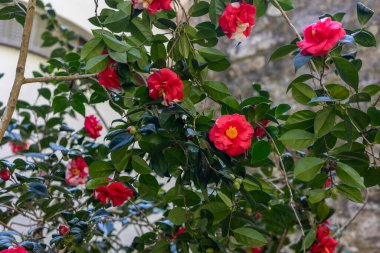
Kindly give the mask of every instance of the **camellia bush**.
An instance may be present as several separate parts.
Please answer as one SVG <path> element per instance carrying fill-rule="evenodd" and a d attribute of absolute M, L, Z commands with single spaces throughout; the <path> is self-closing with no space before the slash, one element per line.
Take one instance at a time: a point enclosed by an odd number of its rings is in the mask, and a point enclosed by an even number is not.
<path fill-rule="evenodd" d="M 238 252 L 266 253 L 297 252 L 326 253 L 340 252 L 344 247 L 338 240 L 362 208 L 345 224 L 334 224 L 328 221 L 335 211 L 334 198 L 343 198 L 366 205 L 368 189 L 380 183 L 379 154 L 380 132 L 379 85 L 360 83 L 359 73 L 363 64 L 359 48 L 376 46 L 376 38 L 366 27 L 374 12 L 360 2 L 357 6 L 357 22 L 350 22 L 352 27 L 342 27 L 345 13 L 323 14 L 300 32 L 293 26 L 287 14 L 293 7 L 292 0 L 255 0 L 246 2 L 217 0 L 180 2 L 176 0 L 105 0 L 108 7 L 100 11 L 96 0 L 96 15 L 88 20 L 97 28 L 92 31 L 93 37 L 83 45 L 76 46 L 77 35 L 60 25 L 51 6 L 35 0 L 29 0 L 28 7 L 10 0 L 2 1 L 7 5 L 0 10 L 0 19 L 15 19 L 25 28 L 14 86 L 8 104 L 1 108 L 2 117 L 0 131 L 1 145 L 10 146 L 15 155 L 0 160 L 0 253 L 50 252 L 191 252 L 195 253 Z M 288 86 L 277 88 L 292 94 L 291 104 L 277 104 L 272 102 L 264 84 L 253 84 L 251 94 L 243 94 L 241 101 L 234 97 L 225 83 L 207 78 L 209 71 L 225 71 L 230 65 L 228 58 L 217 46 L 219 39 L 230 39 L 238 47 L 248 36 L 255 36 L 254 28 L 271 4 L 279 10 L 294 34 L 294 40 L 276 50 L 268 61 L 286 57 L 294 59 L 295 78 Z M 32 19 L 41 18 L 48 24 L 42 35 L 43 47 L 54 47 L 50 57 L 30 78 L 23 77 Z M 32 82 L 41 83 L 35 103 L 17 100 L 20 86 Z M 107 103 L 120 116 L 107 123 L 101 115 L 106 113 L 94 106 Z M 78 129 L 68 125 L 68 118 L 74 118 L 84 126 Z M 90 107 L 97 108 L 95 116 L 88 113 Z M 100 130 L 106 130 L 107 134 L 101 138 Z M 12 118 L 14 108 L 18 117 Z M 34 14 L 35 8 L 39 8 L 39 14 Z"/>

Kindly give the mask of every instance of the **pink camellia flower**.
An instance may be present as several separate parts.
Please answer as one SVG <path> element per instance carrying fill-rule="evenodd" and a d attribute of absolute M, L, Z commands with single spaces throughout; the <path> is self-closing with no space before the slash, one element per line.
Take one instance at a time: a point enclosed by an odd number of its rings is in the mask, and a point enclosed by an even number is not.
<path fill-rule="evenodd" d="M 96 189 L 94 191 L 94 197 L 99 200 L 104 204 L 108 204 L 110 201 L 114 207 L 123 205 L 126 200 L 127 202 L 127 200 L 135 197 L 133 190 L 131 188 L 127 188 L 122 182 L 113 182 L 106 186 L 100 186 Z"/>
<path fill-rule="evenodd" d="M 121 86 L 117 71 L 117 62 L 110 58 L 106 68 L 105 70 L 98 74 L 98 83 L 108 89 L 121 89 Z M 105 49 L 102 54 L 106 54 L 109 52 Z"/>
<path fill-rule="evenodd" d="M 250 123 L 246 120 L 244 115 L 234 114 L 232 115 L 224 115 L 218 118 L 215 123 L 209 134 L 209 138 L 214 144 L 216 148 L 225 152 L 231 156 L 236 156 L 244 153 L 251 145 L 251 140 L 254 134 L 254 130 Z"/>
<path fill-rule="evenodd" d="M 66 234 L 70 231 L 70 228 L 69 227 L 64 225 L 60 225 L 58 229 L 60 235 L 62 235 L 62 236 Z"/>
<path fill-rule="evenodd" d="M 85 117 L 85 121 L 84 124 L 85 130 L 90 137 L 94 139 L 97 139 L 99 136 L 100 138 L 100 133 L 103 128 L 100 124 L 99 120 L 93 115 L 90 115 Z"/>
<path fill-rule="evenodd" d="M 11 173 L 10 172 L 8 169 L 4 169 L 0 171 L 0 179 L 5 180 L 3 181 L 8 181 L 10 178 Z"/>
<path fill-rule="evenodd" d="M 69 165 L 66 169 L 65 178 L 66 179 L 66 183 L 73 186 L 77 186 L 83 184 L 85 184 L 88 180 L 89 171 L 88 166 L 83 157 L 77 157 L 73 159 L 72 160 Z"/>
<path fill-rule="evenodd" d="M 184 95 L 183 91 L 184 87 L 183 82 L 177 74 L 168 68 L 164 68 L 156 72 L 155 72 L 149 76 L 147 82 L 148 82 L 149 96 L 153 99 L 158 99 L 162 97 L 164 105 L 169 105 L 173 102 L 178 102 L 182 100 Z"/>
<path fill-rule="evenodd" d="M 181 234 L 185 233 L 187 230 L 185 227 L 182 227 L 178 229 L 173 235 L 169 236 L 169 240 L 173 240 Z"/>
<path fill-rule="evenodd" d="M 0 253 L 28 253 L 24 247 L 20 246 L 16 246 L 14 247 L 13 247 L 0 251 Z"/>
<path fill-rule="evenodd" d="M 242 41 L 250 35 L 252 28 L 255 24 L 255 18 L 256 10 L 255 6 L 248 4 L 244 2 L 240 3 L 235 1 L 234 3 L 228 4 L 222 15 L 220 16 L 219 20 L 219 24 L 223 31 L 227 36 L 229 38 L 234 39 L 238 41 Z"/>
<path fill-rule="evenodd" d="M 147 9 L 149 14 L 155 14 L 157 11 L 162 10 L 171 10 L 171 4 L 172 0 L 132 0 L 132 4 L 134 9 Z"/>
<path fill-rule="evenodd" d="M 264 129 L 261 126 L 257 126 L 254 130 L 254 136 L 260 138 L 266 133 Z M 262 126 L 266 128 L 268 125 L 270 121 L 268 120 L 261 120 L 260 123 Z"/>
<path fill-rule="evenodd" d="M 315 23 L 308 26 L 304 29 L 304 40 L 297 42 L 297 46 L 298 46 L 302 49 L 301 52 L 302 55 L 306 55 L 321 56 L 326 54 L 337 44 L 339 40 L 343 39 L 346 35 L 345 31 L 342 27 L 342 23 L 335 21 L 331 21 L 331 17 L 327 17 L 320 20 Z"/>
<path fill-rule="evenodd" d="M 27 142 L 23 142 L 23 145 L 18 145 L 13 142 L 9 142 L 9 144 L 11 148 L 12 152 L 16 154 L 17 153 L 20 151 L 28 149 L 28 144 Z"/>

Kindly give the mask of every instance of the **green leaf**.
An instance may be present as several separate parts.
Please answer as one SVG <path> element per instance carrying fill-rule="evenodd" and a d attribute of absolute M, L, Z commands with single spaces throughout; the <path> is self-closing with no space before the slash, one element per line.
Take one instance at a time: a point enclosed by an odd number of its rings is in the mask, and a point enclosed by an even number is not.
<path fill-rule="evenodd" d="M 348 98 L 350 93 L 349 94 L 349 90 L 345 87 L 341 85 L 337 84 L 327 84 L 325 86 L 329 93 L 332 98 L 340 100 L 344 100 Z"/>
<path fill-rule="evenodd" d="M 319 158 L 313 157 L 307 157 L 300 159 L 296 164 L 294 170 L 294 175 L 296 179 L 303 181 L 308 182 L 314 179 L 317 174 L 319 174 L 322 167 L 325 163 L 325 160 Z"/>
<path fill-rule="evenodd" d="M 373 96 L 377 94 L 379 91 L 380 93 L 380 85 L 378 84 L 372 84 L 368 85 L 362 89 L 362 92 L 368 93 L 369 95 Z"/>
<path fill-rule="evenodd" d="M 267 141 L 262 141 L 264 140 L 256 142 L 252 145 L 251 152 L 252 157 L 251 159 L 251 163 L 256 163 L 266 159 L 270 153 L 271 151 L 270 145 L 269 145 Z"/>
<path fill-rule="evenodd" d="M 232 210 L 233 206 L 233 204 L 230 198 L 225 195 L 224 193 L 220 192 L 218 192 L 218 195 L 220 198 L 229 209 Z"/>
<path fill-rule="evenodd" d="M 101 178 L 90 179 L 86 184 L 86 189 L 91 190 L 93 190 L 102 185 L 106 185 L 108 182 L 107 178 L 105 177 L 99 177 Z"/>
<path fill-rule="evenodd" d="M 210 2 L 210 6 L 209 13 L 210 21 L 216 26 L 220 25 L 218 23 L 218 21 L 219 17 L 221 16 L 226 7 L 226 2 L 222 0 L 211 0 Z"/>
<path fill-rule="evenodd" d="M 62 112 L 69 106 L 68 99 L 64 96 L 55 96 L 53 100 L 52 106 L 53 108 L 54 113 L 58 113 Z"/>
<path fill-rule="evenodd" d="M 371 32 L 365 30 L 361 30 L 360 32 L 356 34 L 354 38 L 355 40 L 355 42 L 364 47 L 376 47 L 377 43 L 376 38 Z"/>
<path fill-rule="evenodd" d="M 372 127 L 373 126 L 380 126 L 380 110 L 379 110 L 375 107 L 369 107 L 367 111 L 367 113 L 370 119 Z"/>
<path fill-rule="evenodd" d="M 92 73 L 99 73 L 103 71 L 107 66 L 109 60 L 108 59 L 108 55 L 102 55 L 92 58 L 87 62 L 86 67 L 87 72 Z"/>
<path fill-rule="evenodd" d="M 226 59 L 226 55 L 221 51 L 217 49 L 213 48 L 202 48 L 198 50 L 199 54 L 209 62 L 216 62 L 220 61 L 224 59 Z"/>
<path fill-rule="evenodd" d="M 224 83 L 216 81 L 206 81 L 203 83 L 203 87 L 204 89 L 211 98 L 215 101 L 219 101 L 230 95 L 230 91 L 229 91 L 227 86 Z"/>
<path fill-rule="evenodd" d="M 140 18 L 135 17 L 135 18 L 132 19 L 132 22 L 130 22 L 130 28 L 132 35 L 136 37 L 141 43 L 146 44 L 152 39 L 152 31 L 150 28 L 149 24 L 145 22 Z"/>
<path fill-rule="evenodd" d="M 332 57 L 339 75 L 342 79 L 345 82 L 350 86 L 356 91 L 358 91 L 359 77 L 357 68 L 350 62 L 344 58 L 340 57 Z"/>
<path fill-rule="evenodd" d="M 375 137 L 375 142 L 376 144 L 380 144 L 380 131 L 379 129 Z"/>
<path fill-rule="evenodd" d="M 342 195 L 348 199 L 354 202 L 361 203 L 363 203 L 363 198 L 362 194 L 360 190 L 356 188 L 348 186 L 348 185 L 341 184 L 337 186 L 338 193 Z"/>
<path fill-rule="evenodd" d="M 179 39 L 179 51 L 184 58 L 188 58 L 190 51 L 190 45 L 187 36 L 184 34 L 182 34 Z"/>
<path fill-rule="evenodd" d="M 266 12 L 268 8 L 268 2 L 265 0 L 253 0 L 253 4 L 256 8 L 256 18 L 258 18 L 264 15 Z"/>
<path fill-rule="evenodd" d="M 361 188 L 365 188 L 363 179 L 361 177 L 358 172 L 348 165 L 345 164 L 338 161 L 336 171 L 337 175 L 342 181 L 345 184 L 352 187 Z"/>
<path fill-rule="evenodd" d="M 110 174 L 114 172 L 115 169 L 111 163 L 103 161 L 95 161 L 90 165 L 89 170 L 90 177 L 93 179 L 98 178 L 107 178 Z"/>
<path fill-rule="evenodd" d="M 296 129 L 288 131 L 282 135 L 279 139 L 282 142 L 287 146 L 294 149 L 298 150 L 302 150 L 309 146 L 310 145 L 315 141 L 315 135 L 311 133 L 304 130 Z"/>
<path fill-rule="evenodd" d="M 308 201 L 312 204 L 318 203 L 319 202 L 325 199 L 326 195 L 326 191 L 323 189 L 315 189 L 310 191 L 306 194 L 309 196 Z"/>
<path fill-rule="evenodd" d="M 316 230 L 312 228 L 307 234 L 304 240 L 304 244 L 305 248 L 306 249 L 310 248 L 314 242 L 316 238 Z"/>
<path fill-rule="evenodd" d="M 245 227 L 239 227 L 241 228 L 234 229 L 233 232 L 235 237 L 237 241 L 243 244 L 248 247 L 259 247 L 264 245 L 268 242 L 267 241 L 263 235 L 257 231 L 251 228 Z"/>
<path fill-rule="evenodd" d="M 369 20 L 370 20 L 374 13 L 374 11 L 369 8 L 362 3 L 360 2 L 358 2 L 357 5 L 357 15 L 359 22 L 361 25 L 362 26 L 366 25 Z"/>
<path fill-rule="evenodd" d="M 102 53 L 104 46 L 102 43 L 102 38 L 100 37 L 94 37 L 86 43 L 83 47 L 81 51 L 81 58 L 79 59 L 84 60 L 89 59 L 96 56 L 100 55 Z"/>
<path fill-rule="evenodd" d="M 309 103 L 312 98 L 317 97 L 317 95 L 313 89 L 308 85 L 304 83 L 296 83 L 292 85 L 292 95 L 294 99 L 298 102 L 303 105 L 309 105 Z"/>
<path fill-rule="evenodd" d="M 183 208 L 179 207 L 176 207 L 169 211 L 168 218 L 174 225 L 181 225 L 186 222 L 186 212 Z"/>
<path fill-rule="evenodd" d="M 370 120 L 367 114 L 364 112 L 358 109 L 354 108 L 348 108 L 347 112 L 350 120 L 351 125 L 352 123 L 353 122 L 355 126 L 361 130 L 363 130 L 369 125 L 370 121 Z"/>
<path fill-rule="evenodd" d="M 312 127 L 314 123 L 314 120 L 317 114 L 313 111 L 307 110 L 302 110 L 290 115 L 290 116 L 287 120 L 284 127 L 287 129 L 308 129 Z"/>
<path fill-rule="evenodd" d="M 123 41 L 120 41 L 114 37 L 105 33 L 101 35 L 103 36 L 102 37 L 107 46 L 114 51 L 122 53 L 123 52 L 125 52 L 131 48 L 131 46 L 130 46 Z"/>
<path fill-rule="evenodd" d="M 149 166 L 145 160 L 139 156 L 137 155 L 133 155 L 132 158 L 132 166 L 135 171 L 140 174 L 148 174 L 152 172 L 151 168 Z"/>
<path fill-rule="evenodd" d="M 199 2 L 194 4 L 190 9 L 189 11 L 189 15 L 192 17 L 199 17 L 204 15 L 208 13 L 209 9 L 210 6 L 208 2 L 203 1 L 199 1 Z"/>
<path fill-rule="evenodd" d="M 334 126 L 335 124 L 335 110 L 334 106 L 329 106 L 318 112 L 315 118 L 314 125 L 314 129 L 315 133 L 318 138 L 323 136 L 329 133 Z"/>
<path fill-rule="evenodd" d="M 299 48 L 297 45 L 291 44 L 289 45 L 285 45 L 278 48 L 274 51 L 270 57 L 269 61 L 272 61 L 283 57 L 290 54 L 290 53 Z"/>
<path fill-rule="evenodd" d="M 360 92 L 358 93 L 357 93 L 351 96 L 348 102 L 349 103 L 353 103 L 366 102 L 370 102 L 371 100 L 371 96 L 369 94 Z"/>

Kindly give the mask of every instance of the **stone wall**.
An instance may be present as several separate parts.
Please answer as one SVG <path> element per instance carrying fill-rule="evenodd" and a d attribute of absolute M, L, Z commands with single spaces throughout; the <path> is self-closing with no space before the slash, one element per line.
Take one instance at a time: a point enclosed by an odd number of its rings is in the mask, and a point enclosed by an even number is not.
<path fill-rule="evenodd" d="M 271 7 L 266 15 L 258 19 L 251 35 L 248 39 L 238 46 L 236 42 L 226 39 L 222 40 L 219 46 L 223 51 L 227 51 L 232 64 L 228 71 L 220 73 L 215 72 L 211 74 L 213 79 L 221 80 L 228 84 L 234 95 L 244 98 L 252 94 L 251 83 L 262 83 L 265 88 L 270 91 L 274 104 L 293 101 L 289 94 L 285 95 L 287 86 L 295 77 L 291 56 L 274 62 L 268 62 L 269 57 L 274 50 L 280 46 L 288 43 L 295 37 L 293 32 L 282 17 L 279 11 Z M 368 204 L 360 215 L 348 228 L 339 241 L 344 247 L 342 252 L 349 253 L 353 252 L 370 253 L 380 252 L 380 195 L 377 188 L 371 190 Z M 304 26 L 316 21 L 320 15 L 327 13 L 348 12 L 343 21 L 344 27 L 349 28 L 357 27 L 356 14 L 356 0 L 294 0 L 297 16 L 291 18 L 293 23 L 300 32 Z M 360 77 L 363 84 L 374 83 L 380 83 L 380 47 L 376 48 L 369 48 L 359 51 L 359 58 L 363 58 L 363 70 Z M 330 222 L 338 227 L 345 223 L 356 211 L 361 205 L 341 200 L 330 204 L 336 207 L 337 213 Z M 380 0 L 363 0 L 362 2 L 377 12 L 368 25 L 368 29 L 375 34 L 379 41 L 380 9 Z"/>

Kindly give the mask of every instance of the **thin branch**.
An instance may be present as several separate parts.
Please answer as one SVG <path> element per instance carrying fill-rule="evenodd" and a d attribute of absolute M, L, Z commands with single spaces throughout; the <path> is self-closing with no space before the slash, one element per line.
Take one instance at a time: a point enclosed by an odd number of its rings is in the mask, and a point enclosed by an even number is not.
<path fill-rule="evenodd" d="M 105 119 L 101 113 L 100 112 L 95 105 L 92 105 L 92 107 L 102 122 L 104 127 L 107 131 L 108 133 L 109 129 L 109 128 Z"/>
<path fill-rule="evenodd" d="M 43 82 L 62 81 L 70 81 L 82 79 L 85 79 L 98 76 L 96 75 L 98 74 L 85 74 L 81 75 L 75 74 L 77 75 L 65 76 L 49 76 L 45 77 L 27 78 L 23 79 L 22 83 L 25 84 L 30 83 Z"/>
<path fill-rule="evenodd" d="M 363 204 L 349 220 L 339 229 L 335 232 L 333 236 L 336 238 L 340 238 L 343 233 L 351 224 L 358 216 L 364 209 L 368 202 L 369 193 L 367 189 L 366 188 L 365 195 L 365 199 L 363 203 Z"/>
<path fill-rule="evenodd" d="M 0 125 L 0 141 L 1 141 L 11 120 L 16 107 L 16 105 L 24 79 L 25 67 L 28 54 L 30 37 L 32 30 L 33 20 L 35 12 L 36 2 L 38 0 L 29 0 L 26 14 L 20 50 L 19 57 L 17 65 L 15 78 L 9 97 L 5 111 L 1 118 Z"/>
<path fill-rule="evenodd" d="M 276 253 L 280 253 L 282 248 L 283 248 L 284 243 L 288 233 L 288 231 L 286 228 L 285 230 L 281 237 L 279 244 L 277 248 Z"/>
<path fill-rule="evenodd" d="M 294 32 L 300 41 L 301 39 L 302 41 L 302 37 L 301 36 L 295 27 L 292 23 L 290 19 L 277 0 L 273 0 L 273 1 L 278 9 L 279 9 L 282 15 L 285 19 L 289 26 Z"/>
<path fill-rule="evenodd" d="M 276 152 L 279 157 L 280 166 L 283 173 L 286 185 L 289 191 L 289 202 L 295 216 L 298 224 L 301 230 L 302 237 L 304 238 L 305 234 L 301 220 L 298 214 L 294 204 L 295 203 L 291 185 L 290 184 L 285 167 L 285 166 L 282 160 L 281 154 L 272 136 L 260 122 L 256 122 L 266 133 L 271 140 L 272 142 Z M 305 245 L 303 242 L 303 252 L 306 252 Z"/>

